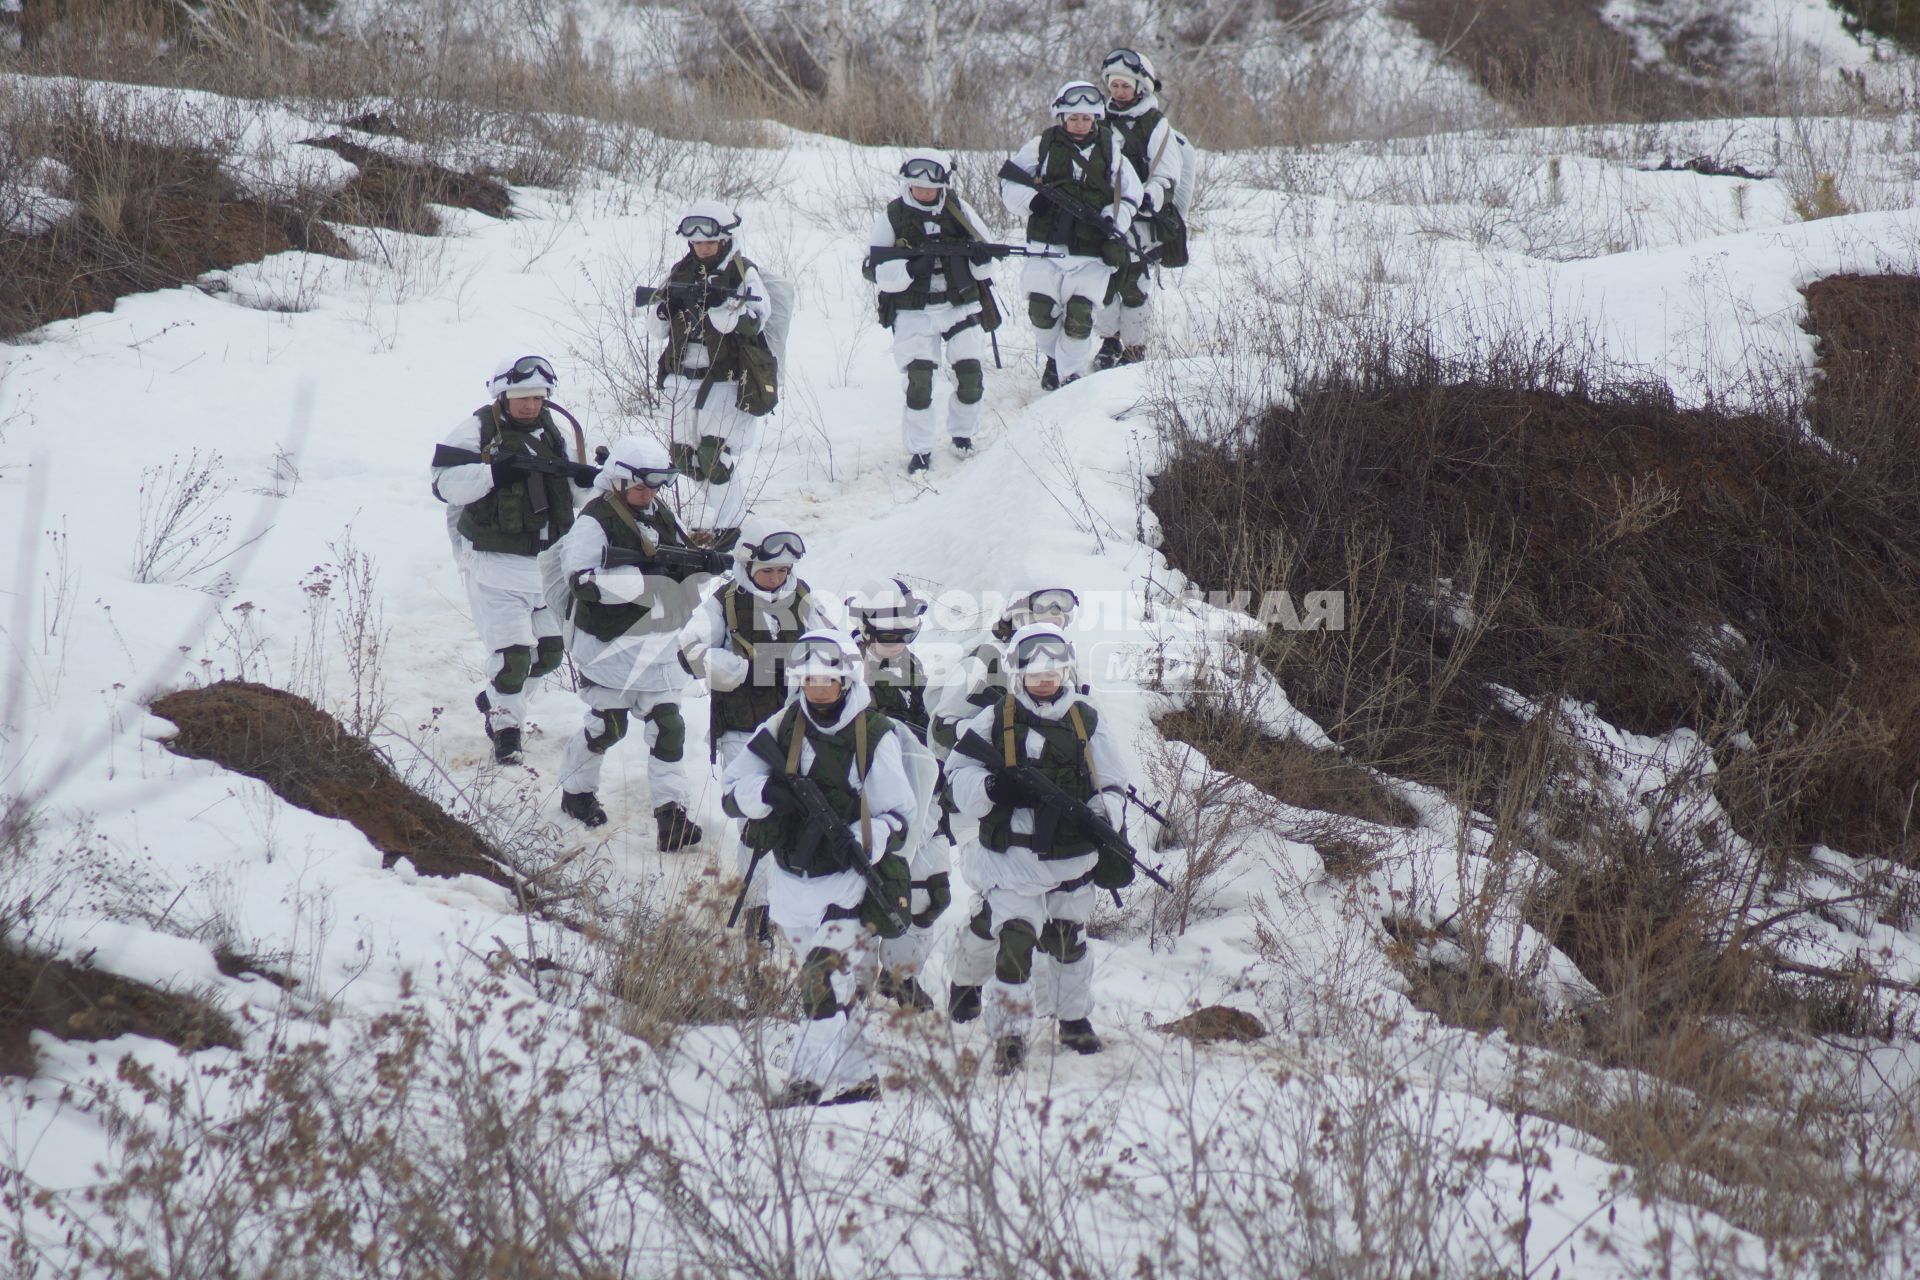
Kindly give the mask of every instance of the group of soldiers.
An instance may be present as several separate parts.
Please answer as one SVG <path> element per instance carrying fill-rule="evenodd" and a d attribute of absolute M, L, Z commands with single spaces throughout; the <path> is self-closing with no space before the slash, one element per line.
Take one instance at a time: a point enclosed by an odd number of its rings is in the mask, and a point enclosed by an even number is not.
<path fill-rule="evenodd" d="M 1121 47 L 1102 60 L 1101 85 L 1077 79 L 1062 86 L 1051 103 L 1052 126 L 1029 141 L 1000 169 L 1000 195 L 1009 214 L 1025 220 L 1025 246 L 991 244 L 978 214 L 952 187 L 954 165 L 947 153 L 932 148 L 911 151 L 899 169 L 901 191 L 874 223 L 863 273 L 880 291 L 880 322 L 892 330 L 895 361 L 906 376 L 905 434 L 909 474 L 929 470 L 936 436 L 933 401 L 934 379 L 944 358 L 954 383 L 946 424 L 952 448 L 963 456 L 971 451 L 983 397 L 985 344 L 1002 319 L 992 288 L 992 261 L 1012 254 L 1025 258 L 1021 284 L 1044 363 L 1040 386 L 1051 391 L 1095 370 L 1144 359 L 1154 270 L 1186 264 L 1183 207 L 1195 176 L 1187 171 L 1191 153 L 1158 104 L 1160 81 L 1146 56 Z"/>
<path fill-rule="evenodd" d="M 598 794 L 604 756 L 638 724 L 644 738 L 658 849 L 680 851 L 704 839 L 692 815 L 682 700 L 694 680 L 707 685 L 709 762 L 717 767 L 742 890 L 733 912 L 756 943 L 783 936 L 799 959 L 805 1020 L 795 1041 L 784 1106 L 864 1101 L 880 1091 L 863 1032 L 869 991 L 922 1011 L 936 1007 L 918 981 L 939 918 L 952 903 L 954 861 L 976 900 L 951 956 L 947 1012 L 956 1022 L 984 1018 L 1003 1075 L 1024 1063 L 1042 967 L 1064 1048 L 1098 1053 L 1085 929 L 1097 888 L 1124 888 L 1138 865 L 1125 836 L 1125 758 L 1077 675 L 1071 589 L 1051 586 L 1017 595 L 953 678 L 936 687 L 911 649 L 928 605 L 897 578 L 836 598 L 816 591 L 796 572 L 807 546 L 800 532 L 748 517 L 742 463 L 776 394 L 766 335 L 776 295 L 736 244 L 739 216 L 716 201 L 698 201 L 676 226 L 688 247 L 661 289 L 641 291 L 661 350 L 655 377 L 667 406 L 668 440 L 629 435 L 587 459 L 582 426 L 552 398 L 560 379 L 551 361 L 535 354 L 502 360 L 488 384 L 491 396 L 438 446 L 430 472 L 492 673 L 475 700 L 498 763 L 520 763 L 529 693 L 570 655 L 585 716 L 562 750 L 561 811 L 591 829 L 610 821 Z M 1145 58 L 1117 49 L 1103 68 L 1107 88 L 1073 81 L 1054 100 L 1055 124 L 1002 167 L 1004 201 L 1028 220 L 1024 285 L 1051 389 L 1103 364 L 1141 359 L 1151 271 L 1182 172 Z M 952 164 L 939 152 L 913 152 L 901 169 L 902 192 L 877 222 L 866 263 L 908 381 L 906 423 L 912 470 L 926 470 L 934 434 L 931 382 L 944 357 L 957 383 L 947 427 L 956 449 L 969 450 L 982 394 L 983 314 L 990 310 L 992 246 L 952 186 Z M 703 487 L 675 504 L 666 496 L 683 477 Z"/>

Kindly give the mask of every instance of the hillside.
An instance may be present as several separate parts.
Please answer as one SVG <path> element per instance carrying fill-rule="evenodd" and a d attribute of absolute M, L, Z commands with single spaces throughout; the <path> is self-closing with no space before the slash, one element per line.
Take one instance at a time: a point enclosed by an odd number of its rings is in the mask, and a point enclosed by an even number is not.
<path fill-rule="evenodd" d="M 791 103 L 739 121 L 683 115 L 739 91 L 716 83 L 664 98 L 595 71 L 667 64 L 674 9 L 576 10 L 577 43 L 540 78 L 503 46 L 460 69 L 454 20 L 433 76 L 376 91 L 404 41 L 366 50 L 363 82 L 325 93 L 321 54 L 190 64 L 116 83 L 15 69 L 0 81 L 9 332 L 0 379 L 0 486 L 12 515 L 0 890 L 0 1239 L 18 1276 L 1909 1275 L 1916 1259 L 1920 847 L 1911 829 L 1917 656 L 1907 602 L 1920 547 L 1912 452 L 1920 144 L 1880 97 L 1908 66 L 1816 4 L 1769 0 L 1736 11 L 1717 82 L 1793 36 L 1866 89 L 1809 76 L 1803 109 L 1618 122 L 1523 103 L 1411 6 L 1269 5 L 1234 55 L 1277 87 L 1305 49 L 1353 53 L 1309 128 L 1251 97 L 1249 134 L 1170 85 L 1209 152 L 1191 268 L 1168 276 L 1150 360 L 1043 395 L 1026 326 L 1004 327 L 977 454 L 904 475 L 897 374 L 857 247 L 894 185 L 898 149 L 796 127 Z M 661 275 L 681 209 L 702 194 L 737 204 L 745 250 L 799 295 L 780 408 L 752 467 L 756 511 L 805 532 L 804 576 L 831 596 L 897 573 L 936 601 L 920 653 L 945 671 L 1017 587 L 1058 580 L 1079 591 L 1081 667 L 1172 831 L 1132 830 L 1177 886 L 1101 907 L 1092 931 L 1102 1056 L 1080 1059 L 1041 1037 L 1023 1074 L 996 1079 L 981 1030 L 892 1012 L 876 1019 L 886 1095 L 875 1105 L 770 1113 L 792 1015 L 789 966 L 744 966 L 728 933 L 727 823 L 706 761 L 705 698 L 688 701 L 700 847 L 659 854 L 636 742 L 615 749 L 601 791 L 615 821 L 590 837 L 558 813 L 557 766 L 580 702 L 553 681 L 534 700 L 526 768 L 495 767 L 471 703 L 483 666 L 426 462 L 504 354 L 546 351 L 592 444 L 659 427 L 631 286 Z M 969 197 L 997 218 L 986 175 L 1037 115 L 1007 90 L 962 159 Z M 1682 7 L 1609 3 L 1596 21 L 1636 41 L 1649 76 Z M 989 17 L 966 78 L 1048 33 Z M 1356 127 L 1383 78 L 1409 93 Z M 248 91 L 284 72 L 299 93 Z"/>

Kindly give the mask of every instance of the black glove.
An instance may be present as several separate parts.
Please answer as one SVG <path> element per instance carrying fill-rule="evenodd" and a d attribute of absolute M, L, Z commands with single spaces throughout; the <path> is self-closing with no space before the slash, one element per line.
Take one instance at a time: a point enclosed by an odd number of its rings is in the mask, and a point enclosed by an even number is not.
<path fill-rule="evenodd" d="M 986 795 L 993 803 L 1017 807 L 1026 801 L 1026 790 L 1011 773 L 1001 772 L 990 772 L 985 783 Z"/>
<path fill-rule="evenodd" d="M 514 458 L 509 456 L 504 458 L 496 458 L 491 465 L 494 486 L 497 490 L 524 478 L 528 474 L 521 470 Z"/>
<path fill-rule="evenodd" d="M 972 265 L 981 266 L 990 264 L 995 258 L 994 253 L 983 246 L 977 246 L 967 255 Z"/>
<path fill-rule="evenodd" d="M 771 816 L 778 817 L 795 815 L 804 811 L 804 807 L 795 794 L 787 778 L 780 775 L 769 775 L 763 782 L 762 800 L 771 809 Z"/>
<path fill-rule="evenodd" d="M 912 916 L 912 925 L 924 929 L 930 927 L 951 903 L 950 879 L 948 873 L 940 872 L 929 876 L 925 884 L 929 899 L 926 909 Z"/>
<path fill-rule="evenodd" d="M 924 283 L 933 275 L 936 268 L 936 260 L 932 255 L 913 257 L 906 259 L 908 275 L 915 281 Z"/>
<path fill-rule="evenodd" d="M 706 555 L 707 572 L 716 575 L 724 574 L 730 571 L 734 563 L 734 559 L 731 553 L 715 550 L 707 550 Z"/>

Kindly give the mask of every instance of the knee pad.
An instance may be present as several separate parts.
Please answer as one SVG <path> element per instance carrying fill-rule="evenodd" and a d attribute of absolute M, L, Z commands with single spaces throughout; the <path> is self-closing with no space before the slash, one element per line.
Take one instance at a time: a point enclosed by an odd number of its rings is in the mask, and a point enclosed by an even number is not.
<path fill-rule="evenodd" d="M 1145 269 L 1138 271 L 1129 271 L 1119 278 L 1118 296 L 1123 306 L 1129 308 L 1138 308 L 1145 305 L 1148 297 L 1145 285 L 1146 281 Z"/>
<path fill-rule="evenodd" d="M 1085 957 L 1087 953 L 1083 929 L 1080 924 L 1068 921 L 1054 920 L 1048 922 L 1039 933 L 1038 948 L 1061 963 L 1072 963 Z"/>
<path fill-rule="evenodd" d="M 1034 293 L 1029 295 L 1029 316 L 1032 323 L 1036 328 L 1045 329 L 1053 328 L 1058 320 L 1055 300 L 1044 294 Z"/>
<path fill-rule="evenodd" d="M 679 762 L 683 756 L 686 737 L 685 722 L 677 703 L 665 703 L 657 706 L 647 713 L 644 719 L 655 728 L 655 739 L 651 749 L 652 756 L 664 762 Z"/>
<path fill-rule="evenodd" d="M 516 694 L 522 691 L 533 664 L 533 652 L 530 645 L 514 645 L 498 650 L 500 665 L 493 678 L 493 689 L 504 694 Z"/>
<path fill-rule="evenodd" d="M 536 653 L 528 673 L 529 677 L 543 677 L 559 669 L 563 660 L 565 651 L 564 640 L 559 636 L 544 636 L 538 638 Z"/>
<path fill-rule="evenodd" d="M 974 936 L 984 941 L 993 941 L 993 936 L 990 907 L 983 901 L 974 916 L 970 919 L 968 927 Z"/>
<path fill-rule="evenodd" d="M 956 398 L 960 403 L 971 405 L 979 402 L 983 395 L 983 366 L 981 361 L 976 359 L 957 360 L 953 366 L 956 382 Z"/>
<path fill-rule="evenodd" d="M 731 464 L 731 451 L 721 437 L 708 435 L 701 438 L 697 451 L 702 463 L 705 483 L 716 486 L 724 485 L 730 481 L 733 471 Z"/>
<path fill-rule="evenodd" d="M 906 370 L 907 376 L 906 404 L 909 409 L 922 410 L 930 407 L 932 400 L 934 374 L 937 366 L 931 361 L 915 360 L 909 363 Z"/>
<path fill-rule="evenodd" d="M 832 1017 L 842 1010 L 833 991 L 832 979 L 843 967 L 842 957 L 830 948 L 816 947 L 808 952 L 801 969 L 800 986 L 803 1009 L 810 1019 L 820 1020 Z"/>
<path fill-rule="evenodd" d="M 1037 936 L 1031 924 L 1024 920 L 1013 920 L 1002 926 L 999 936 L 999 949 L 996 957 L 995 976 L 1002 982 L 1013 985 L 1024 984 L 1030 979 Z"/>
<path fill-rule="evenodd" d="M 598 734 L 587 732 L 586 745 L 591 753 L 603 754 L 624 737 L 628 728 L 629 713 L 626 709 L 617 708 L 595 712 L 602 726 Z"/>
<path fill-rule="evenodd" d="M 1067 338 L 1082 339 L 1089 337 L 1093 331 L 1095 305 L 1092 299 L 1077 295 L 1067 300 L 1063 330 Z"/>

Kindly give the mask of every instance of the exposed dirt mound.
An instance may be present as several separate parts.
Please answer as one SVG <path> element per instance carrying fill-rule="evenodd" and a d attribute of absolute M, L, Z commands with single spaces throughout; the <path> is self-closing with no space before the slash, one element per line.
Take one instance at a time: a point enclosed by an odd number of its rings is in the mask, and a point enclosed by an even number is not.
<path fill-rule="evenodd" d="M 1263 1037 L 1268 1033 L 1265 1025 L 1253 1015 L 1221 1005 L 1210 1005 L 1169 1023 L 1156 1025 L 1154 1029 L 1164 1033 L 1180 1036 L 1196 1043 L 1235 1042 L 1249 1042 Z"/>
<path fill-rule="evenodd" d="M 1561 394 L 1542 370 L 1507 370 L 1459 383 L 1434 361 L 1381 356 L 1341 381 L 1304 390 L 1292 407 L 1271 409 L 1235 443 L 1193 441 L 1163 476 L 1152 498 L 1171 562 L 1210 591 L 1280 584 L 1348 591 L 1346 632 L 1273 635 L 1266 658 L 1296 703 L 1360 758 L 1394 773 L 1465 791 L 1476 804 L 1496 809 L 1526 736 L 1498 690 L 1592 703 L 1611 723 L 1649 735 L 1689 726 L 1723 743 L 1742 733 L 1757 749 L 1726 753 L 1719 788 L 1747 833 L 1774 847 L 1815 842 L 1920 862 L 1908 809 L 1920 772 L 1920 531 L 1911 490 L 1808 439 L 1790 410 L 1742 416 L 1676 409 L 1660 389 L 1625 388 Z M 1889 397 L 1853 434 L 1877 448 L 1914 430 Z"/>
<path fill-rule="evenodd" d="M 310 209 L 248 195 L 237 188 L 206 151 L 137 141 L 76 125 L 48 150 L 68 166 L 63 195 L 76 211 L 62 222 L 28 237 L 0 237 L 0 339 L 11 338 L 57 320 L 113 308 L 120 296 L 183 285 L 206 273 L 294 249 L 350 258 L 345 244 Z"/>
<path fill-rule="evenodd" d="M 1892 498 L 1905 500 L 1904 516 L 1920 520 L 1920 277 L 1840 275 L 1817 281 L 1804 290 L 1809 310 L 1807 326 L 1816 336 L 1819 377 L 1810 406 L 1810 419 L 1820 435 L 1859 461 L 1860 468 L 1887 477 Z"/>
<path fill-rule="evenodd" d="M 128 1034 L 158 1038 L 188 1051 L 211 1046 L 240 1048 L 238 1036 L 225 1016 L 197 996 L 167 991 L 71 962 L 39 956 L 18 949 L 8 940 L 0 937 L 0 1075 L 32 1076 L 36 1061 L 29 1034 L 42 1030 L 68 1040 L 105 1040 Z"/>
<path fill-rule="evenodd" d="M 385 855 L 384 866 L 405 858 L 422 874 L 445 877 L 472 875 L 512 887 L 497 851 L 484 838 L 398 779 L 381 755 L 363 739 L 349 734 L 333 717 L 297 695 L 254 683 L 225 681 L 200 689 L 182 690 L 154 700 L 151 710 L 177 725 L 180 732 L 166 743 L 177 755 L 210 760 L 264 782 L 284 800 L 306 810 L 352 823 Z"/>
<path fill-rule="evenodd" d="M 305 144 L 329 150 L 357 165 L 361 174 L 325 202 L 326 215 L 337 220 L 425 235 L 440 233 L 441 223 L 431 207 L 435 204 L 472 209 L 495 218 L 505 219 L 511 215 L 511 196 L 507 186 L 495 178 L 451 170 L 433 163 L 400 159 L 336 135 L 321 139 L 309 139 Z"/>
<path fill-rule="evenodd" d="M 1280 739 L 1264 733 L 1257 725 L 1202 705 L 1158 717 L 1155 724 L 1164 738 L 1194 745 L 1232 767 L 1234 774 L 1281 802 L 1299 808 L 1331 813 L 1402 828 L 1416 827 L 1419 814 L 1366 770 L 1332 751 L 1316 749 L 1297 739 Z"/>

